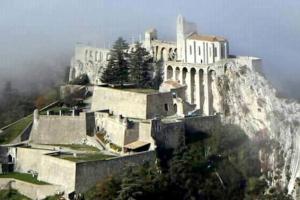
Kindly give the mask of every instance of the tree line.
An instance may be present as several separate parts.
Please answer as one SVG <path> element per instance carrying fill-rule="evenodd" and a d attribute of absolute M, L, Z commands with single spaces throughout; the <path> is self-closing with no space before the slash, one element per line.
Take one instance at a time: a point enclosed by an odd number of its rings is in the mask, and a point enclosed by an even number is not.
<path fill-rule="evenodd" d="M 110 56 L 108 60 L 108 64 L 101 77 L 101 81 L 104 83 L 113 84 L 118 84 L 122 85 L 126 83 L 131 83 L 135 84 L 138 88 L 153 88 L 157 89 L 162 81 L 162 72 L 160 68 L 159 63 L 154 63 L 152 57 L 147 50 L 143 47 L 141 43 L 136 42 L 133 49 L 129 51 L 129 46 L 127 42 L 121 37 L 116 40 L 110 52 Z"/>

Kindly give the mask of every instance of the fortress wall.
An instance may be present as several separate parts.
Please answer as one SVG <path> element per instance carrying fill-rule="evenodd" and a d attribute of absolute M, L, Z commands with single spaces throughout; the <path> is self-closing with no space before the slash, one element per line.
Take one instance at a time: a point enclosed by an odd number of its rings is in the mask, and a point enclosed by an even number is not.
<path fill-rule="evenodd" d="M 139 140 L 142 141 L 146 142 L 150 142 L 152 147 L 153 147 L 154 143 L 155 144 L 154 140 L 151 135 L 151 124 L 149 123 L 145 123 L 141 122 L 140 124 L 139 122 Z"/>
<path fill-rule="evenodd" d="M 19 172 L 27 173 L 29 170 L 33 170 L 34 171 L 39 172 L 41 165 L 40 167 L 41 162 L 40 161 L 43 155 L 52 151 L 50 150 L 35 149 L 29 148 L 24 148 L 18 147 L 16 153 L 16 163 L 15 170 Z"/>
<path fill-rule="evenodd" d="M 112 142 L 117 145 L 122 147 L 124 145 L 125 139 L 125 135 L 126 127 L 120 122 L 116 120 L 118 119 L 109 118 L 109 117 L 105 119 L 104 130 L 105 128 L 106 133 L 109 137 Z"/>
<path fill-rule="evenodd" d="M 181 121 L 165 122 L 158 120 L 153 120 L 151 121 L 152 133 L 152 137 L 154 137 L 157 146 L 162 146 L 166 148 L 176 148 L 183 144 L 184 142 L 184 137 L 185 129 L 184 122 Z"/>
<path fill-rule="evenodd" d="M 76 163 L 74 162 L 62 159 L 53 156 L 47 155 L 45 155 L 41 157 L 40 164 L 40 168 L 38 178 L 39 180 L 47 182 L 53 184 L 57 185 L 61 185 L 66 192 L 69 193 L 75 190 L 75 185 Z"/>
<path fill-rule="evenodd" d="M 147 95 L 147 119 L 153 118 L 157 116 L 167 116 L 175 114 L 173 103 L 173 98 L 171 93 L 169 92 L 165 92 L 167 93 L 160 93 Z M 166 107 L 167 105 L 167 109 Z"/>
<path fill-rule="evenodd" d="M 210 132 L 213 128 L 217 126 L 221 126 L 221 120 L 220 115 L 214 115 L 212 116 L 202 116 L 188 117 L 184 119 L 185 124 L 185 128 L 187 132 L 192 134 L 202 132 Z"/>
<path fill-rule="evenodd" d="M 133 142 L 137 140 L 138 140 L 139 136 L 139 124 L 137 123 L 133 123 L 133 125 L 129 128 L 127 128 L 125 134 L 125 138 L 123 139 L 125 139 L 124 143 L 125 145 Z"/>
<path fill-rule="evenodd" d="M 31 142 L 43 144 L 62 144 L 79 143 L 86 138 L 87 129 L 86 126 L 86 118 L 84 114 L 79 116 L 64 116 L 50 115 L 48 116 L 44 115 L 40 115 L 38 121 L 34 123 L 31 134 L 31 139 L 30 137 Z"/>
<path fill-rule="evenodd" d="M 126 156 L 120 157 L 108 160 L 97 161 L 93 161 L 78 163 L 76 165 L 76 183 L 75 187 L 77 192 L 84 192 L 94 185 L 98 182 L 114 174 L 122 172 L 127 166 L 136 165 L 140 165 L 146 162 L 155 163 L 156 155 L 154 151 L 149 151 L 147 152 Z"/>
<path fill-rule="evenodd" d="M 52 185 L 39 185 L 26 182 L 15 179 L 9 178 L 1 178 L 0 181 L 0 190 L 3 189 L 8 189 L 10 184 L 12 188 L 17 190 L 22 194 L 32 199 L 43 199 L 47 197 L 48 196 L 53 195 L 57 193 L 57 191 L 61 191 L 60 188 L 60 186 Z"/>
<path fill-rule="evenodd" d="M 147 94 L 133 92 L 116 89 L 109 88 L 103 87 L 95 87 L 92 101 L 91 110 L 93 111 L 104 110 L 108 109 L 113 112 L 115 116 L 120 114 L 126 117 L 138 118 L 145 119 L 146 117 L 146 111 L 147 97 L 146 99 Z"/>

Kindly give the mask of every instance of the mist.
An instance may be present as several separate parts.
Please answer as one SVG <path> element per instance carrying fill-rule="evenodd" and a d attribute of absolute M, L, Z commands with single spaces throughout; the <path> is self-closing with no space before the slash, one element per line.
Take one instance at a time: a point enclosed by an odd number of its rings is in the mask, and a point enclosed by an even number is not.
<path fill-rule="evenodd" d="M 157 28 L 159 37 L 163 39 L 175 40 L 176 22 L 176 15 L 181 14 L 187 19 L 197 24 L 199 33 L 210 34 L 225 36 L 230 41 L 230 53 L 236 55 L 256 56 L 263 59 L 264 71 L 267 77 L 280 92 L 289 97 L 300 99 L 300 91 L 298 87 L 300 83 L 300 68 L 299 64 L 300 40 L 300 2 L 293 0 L 262 0 L 193 0 L 183 1 L 161 0 L 143 1 L 138 0 L 124 1 L 118 0 L 112 1 L 96 0 L 82 1 L 76 0 L 53 0 L 49 1 L 31 0 L 24 1 L 10 0 L 1 0 L 0 7 L 0 88 L 6 80 L 12 80 L 13 85 L 24 92 L 39 88 L 41 89 L 63 79 L 65 67 L 69 65 L 76 43 L 83 43 L 101 47 L 110 47 L 117 37 L 122 36 L 129 42 L 136 40 L 142 35 L 146 29 L 153 27 Z"/>

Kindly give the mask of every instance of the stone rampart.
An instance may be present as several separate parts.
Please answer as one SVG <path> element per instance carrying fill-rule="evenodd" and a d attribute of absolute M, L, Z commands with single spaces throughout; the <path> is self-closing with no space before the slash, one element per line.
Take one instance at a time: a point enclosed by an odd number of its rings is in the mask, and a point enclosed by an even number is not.
<path fill-rule="evenodd" d="M 63 159 L 49 155 L 43 155 L 40 160 L 36 161 L 40 163 L 40 167 L 38 176 L 38 180 L 44 181 L 53 184 L 57 185 L 61 185 L 63 189 L 67 194 L 74 191 L 75 187 L 75 181 L 76 163 L 74 162 Z"/>
<path fill-rule="evenodd" d="M 185 128 L 187 132 L 192 134 L 197 133 L 206 132 L 204 133 L 209 133 L 214 127 L 221 126 L 221 118 L 219 114 L 215 115 L 209 116 L 193 116 L 184 118 Z"/>
<path fill-rule="evenodd" d="M 95 87 L 92 101 L 91 110 L 94 111 L 102 110 L 106 110 L 108 109 L 114 113 L 114 115 L 122 115 L 126 117 L 140 118 L 145 119 L 146 117 L 146 113 L 147 95 L 142 93 L 138 93 L 116 89 L 109 88 L 103 87 Z"/>
<path fill-rule="evenodd" d="M 97 161 L 93 161 L 78 163 L 76 163 L 76 183 L 75 187 L 77 192 L 84 192 L 94 185 L 98 182 L 114 174 L 122 172 L 128 166 L 136 165 L 140 165 L 146 162 L 154 163 L 156 158 L 154 151 L 150 151 L 146 152 L 132 155 L 115 158 L 107 160 Z"/>
<path fill-rule="evenodd" d="M 18 190 L 20 193 L 32 199 L 35 199 L 40 200 L 52 195 L 56 194 L 59 192 L 61 192 L 61 190 L 60 186 L 54 185 L 39 185 L 26 182 L 15 179 L 9 178 L 0 178 L 0 190 L 4 189 L 8 189 L 10 188 Z"/>
<path fill-rule="evenodd" d="M 31 170 L 34 171 L 38 172 L 40 169 L 41 162 L 40 161 L 42 156 L 47 153 L 51 152 L 51 150 L 34 149 L 30 148 L 24 148 L 19 147 L 15 149 L 17 150 L 16 151 L 17 157 L 16 155 L 15 171 L 26 173 Z"/>
<path fill-rule="evenodd" d="M 30 141 L 34 143 L 47 144 L 62 144 L 81 143 L 86 137 L 87 132 L 86 117 L 84 113 L 79 116 L 68 116 L 48 115 L 50 116 L 44 115 L 40 115 L 36 121 L 34 121 L 33 127 L 31 132 Z"/>

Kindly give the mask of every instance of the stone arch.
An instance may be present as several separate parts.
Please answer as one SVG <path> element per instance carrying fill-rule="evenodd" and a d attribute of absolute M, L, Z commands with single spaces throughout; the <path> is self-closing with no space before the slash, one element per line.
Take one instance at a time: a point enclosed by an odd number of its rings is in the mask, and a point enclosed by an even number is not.
<path fill-rule="evenodd" d="M 167 80 L 169 80 L 173 78 L 173 70 L 172 66 L 169 65 L 167 68 L 167 78 L 166 76 Z"/>
<path fill-rule="evenodd" d="M 186 79 L 188 71 L 188 70 L 185 66 L 182 70 L 182 84 L 186 84 Z"/>
<path fill-rule="evenodd" d="M 13 162 L 13 158 L 9 153 L 7 157 L 8 163 L 12 163 Z"/>
<path fill-rule="evenodd" d="M 196 75 L 196 70 L 195 68 L 191 68 L 190 72 L 191 74 L 191 91 L 190 89 L 191 93 L 191 103 L 194 104 L 196 103 L 196 83 L 195 79 Z"/>
<path fill-rule="evenodd" d="M 168 60 L 168 53 L 165 47 L 164 46 L 161 50 L 161 55 L 160 53 L 161 58 L 160 56 L 161 60 L 166 61 Z"/>
<path fill-rule="evenodd" d="M 90 60 L 94 59 L 93 58 L 93 52 L 94 51 L 90 50 L 89 55 Z"/>
<path fill-rule="evenodd" d="M 178 57 L 177 56 L 177 48 L 175 48 L 174 51 L 174 60 L 176 61 Z"/>
<path fill-rule="evenodd" d="M 204 71 L 205 70 L 201 69 L 199 71 L 199 91 L 200 99 L 199 104 L 200 102 L 199 109 L 200 107 L 200 111 L 203 115 L 204 101 L 205 103 L 204 87 Z"/>
<path fill-rule="evenodd" d="M 180 74 L 180 68 L 178 67 L 176 67 L 175 72 L 175 80 L 180 81 L 180 76 L 179 78 Z"/>

